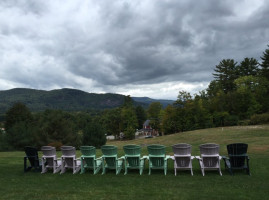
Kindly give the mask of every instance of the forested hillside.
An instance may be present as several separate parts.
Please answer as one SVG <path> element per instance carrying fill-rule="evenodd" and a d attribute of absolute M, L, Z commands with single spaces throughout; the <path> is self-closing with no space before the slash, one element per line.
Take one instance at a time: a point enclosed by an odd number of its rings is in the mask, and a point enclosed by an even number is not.
<path fill-rule="evenodd" d="M 0 91 L 0 113 L 4 113 L 16 102 L 20 102 L 25 104 L 32 111 L 42 111 L 48 109 L 59 109 L 69 111 L 85 111 L 93 109 L 98 109 L 111 108 L 119 106 L 123 103 L 124 97 L 123 95 L 113 94 L 97 94 L 84 92 L 79 90 L 71 89 L 64 89 L 48 91 L 41 90 L 27 89 L 18 88 L 5 91 Z"/>
<path fill-rule="evenodd" d="M 72 89 L 63 89 L 47 91 L 43 90 L 39 90 L 22 88 L 17 88 L 0 92 L 0 114 L 4 114 L 14 103 L 20 102 L 26 105 L 32 112 L 43 111 L 47 109 L 57 109 L 67 111 L 79 111 L 100 110 L 118 107 L 122 105 L 124 101 L 124 95 L 108 93 L 104 94 L 88 93 L 80 90 Z M 152 99 L 145 97 L 133 97 L 134 103 L 136 105 L 140 105 L 144 107 L 148 107 L 150 103 L 155 102 L 159 102 L 165 107 L 169 104 L 173 104 L 173 100 L 158 100 Z"/>

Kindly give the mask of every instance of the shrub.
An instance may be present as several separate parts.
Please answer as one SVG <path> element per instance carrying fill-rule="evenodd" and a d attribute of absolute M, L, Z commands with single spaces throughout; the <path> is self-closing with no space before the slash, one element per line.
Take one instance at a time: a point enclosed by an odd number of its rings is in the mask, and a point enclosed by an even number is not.
<path fill-rule="evenodd" d="M 234 126 L 238 125 L 239 117 L 235 115 L 229 115 L 225 117 L 224 121 L 224 125 L 227 126 Z"/>
<path fill-rule="evenodd" d="M 62 148 L 60 147 L 64 145 L 60 142 L 56 141 L 56 142 L 49 143 L 48 146 L 52 146 L 56 148 L 57 151 L 62 150 L 59 148 Z"/>
<path fill-rule="evenodd" d="M 237 125 L 244 126 L 250 125 L 250 120 L 241 120 L 237 123 L 239 124 Z"/>
<path fill-rule="evenodd" d="M 125 135 L 126 139 L 134 139 L 135 137 L 135 131 L 137 131 L 133 128 L 134 127 L 128 126 L 124 132 L 124 137 Z"/>
<path fill-rule="evenodd" d="M 256 114 L 252 116 L 251 115 L 250 124 L 254 125 L 259 124 L 265 124 L 269 123 L 269 113 L 265 113 L 261 114 Z"/>

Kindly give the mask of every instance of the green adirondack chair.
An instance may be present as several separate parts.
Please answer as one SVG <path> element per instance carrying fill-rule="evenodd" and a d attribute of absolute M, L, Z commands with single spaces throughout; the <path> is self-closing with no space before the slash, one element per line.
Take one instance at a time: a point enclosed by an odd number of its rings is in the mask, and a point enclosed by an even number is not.
<path fill-rule="evenodd" d="M 144 167 L 145 159 L 148 157 L 146 156 L 141 157 L 141 147 L 138 145 L 125 145 L 123 147 L 125 154 L 124 159 L 125 157 L 125 176 L 127 173 L 129 168 L 130 169 L 139 169 L 140 175 L 142 175 Z"/>
<path fill-rule="evenodd" d="M 82 154 L 81 159 L 81 174 L 85 173 L 85 169 L 89 169 L 93 170 L 93 173 L 96 174 L 98 173 L 102 166 L 102 158 L 96 158 L 96 148 L 92 146 L 81 146 L 80 149 Z"/>
<path fill-rule="evenodd" d="M 166 176 L 167 172 L 167 160 L 171 157 L 167 155 L 165 155 L 165 146 L 161 145 L 153 144 L 155 145 L 150 145 L 147 147 L 149 155 L 148 157 L 149 163 L 149 176 L 151 173 L 151 169 L 163 169 Z"/>
<path fill-rule="evenodd" d="M 112 145 L 103 145 L 101 148 L 103 154 L 102 159 L 102 167 L 103 171 L 102 174 L 105 174 L 107 169 L 111 169 L 116 170 L 116 175 L 119 174 L 122 168 L 124 157 L 125 156 L 118 158 L 117 153 L 117 147 Z"/>

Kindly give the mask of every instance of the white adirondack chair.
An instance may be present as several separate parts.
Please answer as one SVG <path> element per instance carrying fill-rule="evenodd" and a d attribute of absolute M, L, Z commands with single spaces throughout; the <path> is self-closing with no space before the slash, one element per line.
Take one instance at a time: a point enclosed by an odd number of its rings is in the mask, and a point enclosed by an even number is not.
<path fill-rule="evenodd" d="M 170 157 L 174 160 L 174 164 L 175 176 L 177 175 L 177 170 L 189 170 L 191 171 L 191 175 L 193 175 L 192 162 L 192 161 L 194 157 L 195 156 L 191 156 L 191 145 L 185 143 L 181 143 L 172 146 L 174 154 L 175 155 Z"/>
<path fill-rule="evenodd" d="M 69 146 L 62 146 L 61 148 L 62 154 L 61 158 L 62 162 L 61 170 L 61 174 L 65 173 L 66 169 L 71 169 L 73 170 L 73 174 L 78 173 L 81 167 L 81 162 L 80 160 L 76 158 L 76 151 L 75 147 Z"/>
<path fill-rule="evenodd" d="M 60 171 L 61 169 L 61 158 L 57 159 L 56 152 L 56 151 L 55 147 L 49 146 L 42 146 L 41 149 L 42 153 L 43 151 L 42 162 L 42 172 L 40 173 L 45 173 L 49 170 L 47 169 L 53 169 L 53 173 L 56 173 Z"/>
<path fill-rule="evenodd" d="M 200 150 L 201 158 L 200 156 L 196 156 L 196 157 L 199 161 L 201 169 L 202 174 L 204 177 L 205 173 L 205 170 L 218 170 L 220 175 L 222 176 L 221 169 L 220 161 L 222 158 L 219 154 L 219 146 L 218 144 L 208 143 L 206 144 L 204 144 L 200 145 Z"/>

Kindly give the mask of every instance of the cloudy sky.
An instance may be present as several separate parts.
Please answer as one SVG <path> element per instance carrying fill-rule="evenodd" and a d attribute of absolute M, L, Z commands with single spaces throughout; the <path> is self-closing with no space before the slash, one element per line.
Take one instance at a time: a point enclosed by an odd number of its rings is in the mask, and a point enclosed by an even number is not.
<path fill-rule="evenodd" d="M 212 0 L 82 0 L 0 0 L 0 91 L 18 87 L 48 90 L 63 88 L 73 88 L 96 93 L 117 93 L 134 96 L 145 96 L 164 99 L 176 99 L 180 90 L 185 90 L 193 94 L 206 88 L 209 82 L 213 79 L 212 74 L 214 68 L 223 59 L 231 58 L 239 62 L 246 57 L 253 57 L 259 60 L 261 55 L 269 43 L 269 1 L 264 0 L 224 0 L 220 1 Z"/>

